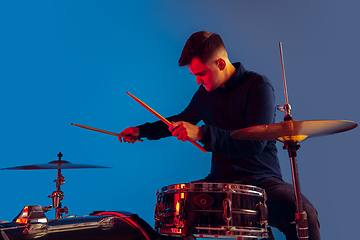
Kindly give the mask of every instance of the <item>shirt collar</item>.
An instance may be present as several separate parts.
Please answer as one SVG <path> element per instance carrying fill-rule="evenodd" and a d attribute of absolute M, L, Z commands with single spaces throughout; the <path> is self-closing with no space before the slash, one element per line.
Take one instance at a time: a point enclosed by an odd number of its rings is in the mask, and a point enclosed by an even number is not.
<path fill-rule="evenodd" d="M 222 88 L 220 87 L 215 90 L 219 92 L 220 93 L 225 93 L 229 92 L 240 85 L 245 81 L 243 77 L 247 71 L 244 67 L 240 62 L 235 62 L 237 63 L 232 63 L 235 68 L 236 68 L 236 72 L 225 84 L 225 88 Z"/>

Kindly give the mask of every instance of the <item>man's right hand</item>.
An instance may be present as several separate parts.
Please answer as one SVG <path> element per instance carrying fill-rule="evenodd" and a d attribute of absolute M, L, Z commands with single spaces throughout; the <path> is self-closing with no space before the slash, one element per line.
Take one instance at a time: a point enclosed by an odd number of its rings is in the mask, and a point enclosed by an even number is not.
<path fill-rule="evenodd" d="M 120 142 L 124 141 L 125 142 L 132 143 L 136 142 L 136 141 L 139 137 L 139 128 L 135 127 L 130 127 L 125 129 L 119 134 L 122 136 L 122 137 L 118 136 L 118 138 Z M 123 139 L 121 138 L 123 137 Z"/>

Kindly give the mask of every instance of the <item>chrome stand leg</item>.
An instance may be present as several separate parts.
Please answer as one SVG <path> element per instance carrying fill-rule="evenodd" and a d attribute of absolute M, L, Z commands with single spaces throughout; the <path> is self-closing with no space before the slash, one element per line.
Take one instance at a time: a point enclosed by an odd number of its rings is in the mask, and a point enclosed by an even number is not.
<path fill-rule="evenodd" d="M 305 240 L 308 239 L 308 228 L 307 215 L 305 211 L 303 209 L 301 195 L 300 185 L 299 180 L 297 163 L 296 158 L 296 151 L 300 148 L 300 144 L 299 146 L 296 142 L 289 141 L 291 142 L 285 142 L 284 145 L 284 149 L 287 149 L 291 162 L 292 173 L 294 189 L 295 192 L 296 206 L 297 211 L 295 215 L 295 220 L 298 238 L 301 240 Z"/>

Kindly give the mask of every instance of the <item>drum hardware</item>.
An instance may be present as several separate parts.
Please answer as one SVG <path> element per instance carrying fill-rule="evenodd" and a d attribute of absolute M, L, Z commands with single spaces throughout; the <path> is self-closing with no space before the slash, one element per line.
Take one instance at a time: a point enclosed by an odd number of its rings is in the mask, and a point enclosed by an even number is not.
<path fill-rule="evenodd" d="M 141 220 L 136 214 L 132 214 L 128 212 L 121 212 L 107 211 L 103 211 L 105 212 L 101 212 L 94 214 L 97 216 L 112 215 L 115 217 L 114 220 L 121 219 L 125 222 L 137 229 L 138 231 L 142 233 L 142 235 L 145 239 L 146 240 L 150 240 L 154 238 L 154 232 L 150 232 L 151 227 L 147 225 L 145 221 L 139 221 Z M 132 238 L 135 239 L 137 238 Z"/>
<path fill-rule="evenodd" d="M 182 221 L 184 218 L 184 213 L 185 209 L 184 204 L 185 206 L 184 199 L 179 199 L 178 201 L 177 199 L 176 206 L 176 218 L 180 221 Z"/>
<path fill-rule="evenodd" d="M 51 210 L 52 209 L 52 205 L 48 205 L 50 206 L 46 206 L 42 208 L 44 212 L 47 212 Z"/>
<path fill-rule="evenodd" d="M 231 218 L 232 212 L 231 206 L 232 208 L 231 196 L 232 196 L 230 192 L 231 188 L 228 187 L 228 185 L 225 185 L 226 192 L 227 196 L 223 201 L 223 218 L 227 225 L 226 231 L 226 235 L 230 234 L 229 233 L 230 225 L 230 223 Z"/>
<path fill-rule="evenodd" d="M 58 219 L 62 217 L 63 213 L 68 214 L 68 209 L 66 206 L 63 208 L 60 206 L 62 205 L 61 202 L 64 198 L 64 194 L 63 191 L 60 190 L 62 184 L 63 185 L 65 183 L 65 179 L 63 175 L 61 173 L 61 168 L 58 168 L 57 171 L 57 179 L 53 180 L 56 184 L 56 188 L 57 190 L 53 192 L 53 194 L 48 196 L 48 198 L 52 198 L 53 206 L 55 210 L 55 215 L 56 219 Z M 61 158 L 63 155 L 60 151 L 58 155 L 57 155 L 59 159 L 58 160 L 60 166 L 62 159 Z"/>
<path fill-rule="evenodd" d="M 27 205 L 29 206 L 25 206 L 22 210 L 13 220 L 13 222 L 20 223 L 20 224 L 37 223 L 47 223 L 48 221 L 44 213 L 43 208 L 39 205 Z"/>
<path fill-rule="evenodd" d="M 301 194 L 296 156 L 296 152 L 301 147 L 298 143 L 308 138 L 322 136 L 339 133 L 353 129 L 359 125 L 355 122 L 343 120 L 324 120 L 302 121 L 295 121 L 290 113 L 291 108 L 288 102 L 288 98 L 287 91 L 281 42 L 279 42 L 280 53 L 282 66 L 283 77 L 285 98 L 286 104 L 282 107 L 278 107 L 279 110 L 286 112 L 283 122 L 278 123 L 255 126 L 237 130 L 231 133 L 231 137 L 242 140 L 254 140 L 279 141 L 284 144 L 283 149 L 287 150 L 291 163 L 292 175 L 295 194 L 296 208 L 295 220 L 298 238 L 301 239 L 308 239 L 308 230 L 307 215 L 302 206 Z"/>
<path fill-rule="evenodd" d="M 284 106 L 276 105 L 277 109 L 282 112 L 288 112 L 292 109 L 291 108 L 290 104 L 285 104 Z"/>
<path fill-rule="evenodd" d="M 225 198 L 223 201 L 223 218 L 227 225 L 227 229 L 226 230 L 227 234 L 228 234 L 230 227 L 231 213 L 232 215 L 231 204 L 231 200 L 230 202 L 229 198 Z"/>
<path fill-rule="evenodd" d="M 26 235 L 33 236 L 30 238 L 39 238 L 46 235 L 48 231 L 49 227 L 47 224 L 39 223 L 35 224 L 30 224 L 26 225 L 23 231 L 24 234 Z"/>
<path fill-rule="evenodd" d="M 158 227 L 158 223 L 162 221 L 165 216 L 164 213 L 165 208 L 164 205 L 161 201 L 161 197 L 158 189 L 157 194 L 157 202 L 155 206 L 155 214 L 154 212 L 155 220 L 155 229 L 159 228 Z"/>
<path fill-rule="evenodd" d="M 113 216 L 109 217 L 107 217 L 103 219 L 102 218 L 99 222 L 99 227 L 102 229 L 108 229 L 113 227 L 115 223 L 115 217 Z"/>
<path fill-rule="evenodd" d="M 73 164 L 67 161 L 62 160 L 63 155 L 60 151 L 57 156 L 59 160 L 52 161 L 46 164 L 42 164 L 28 165 L 14 167 L 4 168 L 0 169 L 1 170 L 40 170 L 53 169 L 57 169 L 57 177 L 54 181 L 56 184 L 56 190 L 52 194 L 47 197 L 52 199 L 53 206 L 44 207 L 45 212 L 50 210 L 53 207 L 55 210 L 55 218 L 60 219 L 64 213 L 68 215 L 68 210 L 67 206 L 63 207 L 61 201 L 64 200 L 64 194 L 61 190 L 61 185 L 65 184 L 65 178 L 61 173 L 61 169 L 69 169 L 92 168 L 109 168 L 107 167 L 94 165 L 82 164 Z"/>
<path fill-rule="evenodd" d="M 265 203 L 260 202 L 260 203 L 256 205 L 256 208 L 259 213 L 260 213 L 259 218 L 259 223 L 260 225 L 267 224 L 267 208 L 265 204 Z"/>
<path fill-rule="evenodd" d="M 265 239 L 260 239 L 263 240 L 275 240 L 272 229 L 270 228 L 272 227 L 268 227 L 267 229 L 268 233 L 268 237 Z"/>
<path fill-rule="evenodd" d="M 176 216 L 179 221 L 183 221 L 184 220 L 185 204 L 184 200 L 185 196 L 185 193 L 183 191 L 183 184 L 182 186 L 179 190 L 179 194 L 180 198 L 176 203 Z"/>

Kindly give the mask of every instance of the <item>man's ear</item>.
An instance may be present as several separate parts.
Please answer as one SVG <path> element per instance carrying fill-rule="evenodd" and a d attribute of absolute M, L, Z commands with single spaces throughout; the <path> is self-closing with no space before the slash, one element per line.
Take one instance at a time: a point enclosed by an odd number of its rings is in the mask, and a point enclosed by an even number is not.
<path fill-rule="evenodd" d="M 218 66 L 220 70 L 224 70 L 226 66 L 226 63 L 224 59 L 223 58 L 219 58 L 217 61 L 217 66 Z"/>

